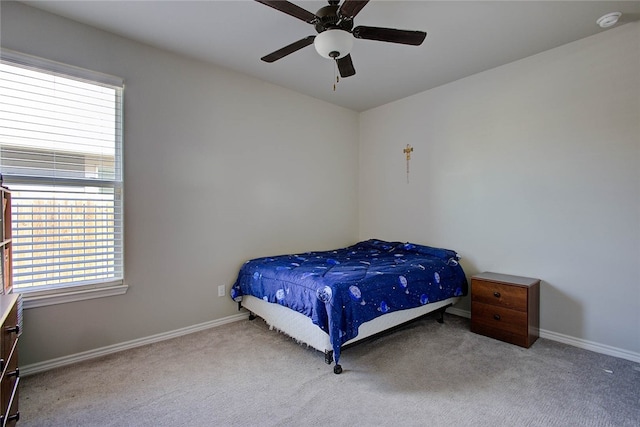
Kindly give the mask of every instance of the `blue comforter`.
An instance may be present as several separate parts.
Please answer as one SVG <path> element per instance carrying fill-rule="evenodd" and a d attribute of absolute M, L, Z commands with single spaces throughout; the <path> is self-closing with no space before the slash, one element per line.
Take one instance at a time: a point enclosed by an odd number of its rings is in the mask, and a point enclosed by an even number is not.
<path fill-rule="evenodd" d="M 412 308 L 453 297 L 467 295 L 467 281 L 463 270 L 459 264 L 456 251 L 407 243 L 367 240 L 348 247 L 336 250 L 260 258 L 248 261 L 242 266 L 237 279 L 231 290 L 231 297 L 236 301 L 240 301 L 243 295 L 251 295 L 269 302 L 286 306 L 311 318 L 313 323 L 329 334 L 336 364 L 339 360 L 341 344 L 357 336 L 359 325 L 385 313 Z"/>

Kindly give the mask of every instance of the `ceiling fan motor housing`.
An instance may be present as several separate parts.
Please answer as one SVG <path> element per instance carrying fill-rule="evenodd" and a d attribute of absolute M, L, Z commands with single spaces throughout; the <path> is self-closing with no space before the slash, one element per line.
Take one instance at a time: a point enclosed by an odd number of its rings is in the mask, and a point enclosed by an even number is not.
<path fill-rule="evenodd" d="M 338 28 L 349 32 L 353 27 L 353 20 L 349 19 L 345 20 L 346 19 L 341 20 L 338 15 L 339 6 L 336 4 L 332 4 L 323 7 L 316 12 L 317 19 L 315 24 L 315 28 L 318 33 L 321 33 L 329 29 Z"/>

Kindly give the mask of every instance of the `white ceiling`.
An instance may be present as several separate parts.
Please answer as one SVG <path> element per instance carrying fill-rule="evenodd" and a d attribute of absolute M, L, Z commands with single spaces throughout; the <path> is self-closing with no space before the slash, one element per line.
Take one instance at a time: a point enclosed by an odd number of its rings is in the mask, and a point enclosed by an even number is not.
<path fill-rule="evenodd" d="M 604 31 L 596 25 L 596 19 L 608 12 L 620 11 L 624 14 L 617 26 L 640 19 L 640 1 L 393 1 L 371 0 L 354 19 L 355 25 L 376 26 L 426 31 L 428 35 L 424 43 L 419 47 L 356 39 L 351 53 L 357 74 L 341 80 L 334 93 L 333 84 L 335 73 L 333 61 L 320 57 L 311 45 L 271 64 L 260 61 L 261 57 L 304 37 L 316 33 L 312 25 L 251 0 L 209 1 L 50 1 L 27 1 L 23 3 L 139 41 L 206 61 L 357 111 L 363 111 L 492 68 Z M 313 12 L 326 5 L 326 1 L 309 1 L 293 0 L 295 4 Z"/>

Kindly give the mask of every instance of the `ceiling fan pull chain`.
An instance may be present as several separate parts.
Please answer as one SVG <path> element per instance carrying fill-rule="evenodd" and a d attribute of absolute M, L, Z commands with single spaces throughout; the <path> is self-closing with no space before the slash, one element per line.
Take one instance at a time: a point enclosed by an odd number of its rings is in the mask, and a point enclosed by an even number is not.
<path fill-rule="evenodd" d="M 336 70 L 337 60 L 334 60 L 334 74 L 336 77 L 335 82 L 333 85 L 333 90 L 335 93 L 336 89 L 337 83 L 339 83 L 339 76 Z"/>

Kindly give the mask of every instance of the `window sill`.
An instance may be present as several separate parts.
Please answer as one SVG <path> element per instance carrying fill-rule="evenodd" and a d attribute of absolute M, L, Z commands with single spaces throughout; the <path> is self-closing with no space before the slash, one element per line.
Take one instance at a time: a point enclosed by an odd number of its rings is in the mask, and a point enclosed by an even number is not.
<path fill-rule="evenodd" d="M 27 309 L 52 305 L 62 304 L 90 299 L 106 297 L 125 294 L 128 290 L 128 286 L 121 282 L 116 282 L 96 287 L 96 285 L 78 286 L 66 288 L 61 288 L 53 290 L 40 290 L 36 291 L 22 290 L 14 290 L 14 292 L 22 294 L 23 302 L 23 308 Z"/>

